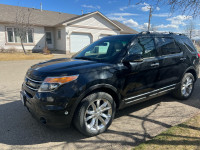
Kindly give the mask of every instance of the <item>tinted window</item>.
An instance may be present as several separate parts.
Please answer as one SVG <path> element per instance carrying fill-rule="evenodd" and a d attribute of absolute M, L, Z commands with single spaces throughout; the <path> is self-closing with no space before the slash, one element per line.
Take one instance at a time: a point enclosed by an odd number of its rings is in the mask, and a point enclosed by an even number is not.
<path fill-rule="evenodd" d="M 161 55 L 167 55 L 171 54 L 180 53 L 180 49 L 176 44 L 172 38 L 156 38 L 157 46 L 159 50 L 160 52 L 161 50 Z"/>
<path fill-rule="evenodd" d="M 181 39 L 185 45 L 191 52 L 195 52 L 196 50 L 196 49 L 191 41 L 192 40 L 190 40 L 187 38 L 183 38 Z"/>
<path fill-rule="evenodd" d="M 143 58 L 151 57 L 155 57 L 155 53 L 156 53 L 155 49 L 154 40 L 153 38 L 140 38 L 136 40 L 135 40 L 133 44 L 133 45 L 129 51 L 129 54 L 139 54 L 143 55 Z"/>

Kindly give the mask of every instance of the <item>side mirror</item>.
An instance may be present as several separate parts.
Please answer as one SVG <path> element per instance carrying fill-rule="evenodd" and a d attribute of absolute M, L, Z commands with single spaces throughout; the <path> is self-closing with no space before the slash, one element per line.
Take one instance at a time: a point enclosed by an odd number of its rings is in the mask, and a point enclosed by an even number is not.
<path fill-rule="evenodd" d="M 143 58 L 141 54 L 132 54 L 134 55 L 130 55 L 125 58 L 124 58 L 123 62 L 142 62 L 143 60 Z"/>

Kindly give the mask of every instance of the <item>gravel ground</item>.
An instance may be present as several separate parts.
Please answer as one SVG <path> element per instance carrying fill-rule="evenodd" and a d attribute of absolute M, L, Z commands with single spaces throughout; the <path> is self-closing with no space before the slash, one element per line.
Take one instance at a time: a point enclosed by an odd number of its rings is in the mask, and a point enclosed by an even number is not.
<path fill-rule="evenodd" d="M 34 150 L 33 149 L 51 150 L 58 149 L 101 149 L 130 149 L 144 141 L 149 139 L 172 126 L 180 123 L 200 112 L 200 94 L 199 90 L 200 86 L 200 78 L 196 83 L 194 92 L 191 98 L 187 101 L 178 101 L 169 95 L 150 100 L 146 102 L 132 106 L 118 112 L 115 119 L 107 132 L 104 133 L 95 137 L 86 137 L 77 132 L 73 127 L 66 129 L 54 129 L 43 126 L 31 117 L 26 108 L 22 106 L 19 95 L 20 90 L 26 70 L 32 65 L 40 61 L 38 60 L 29 60 L 25 61 L 18 61 L 0 62 L 0 150 L 17 149 L 21 150 L 26 149 Z"/>

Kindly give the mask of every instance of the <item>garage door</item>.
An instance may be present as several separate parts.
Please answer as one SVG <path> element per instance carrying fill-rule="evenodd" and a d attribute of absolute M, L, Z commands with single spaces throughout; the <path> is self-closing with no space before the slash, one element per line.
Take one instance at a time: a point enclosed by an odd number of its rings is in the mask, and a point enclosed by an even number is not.
<path fill-rule="evenodd" d="M 72 33 L 70 37 L 70 52 L 74 53 L 79 51 L 91 43 L 92 39 L 90 34 L 74 33 Z"/>

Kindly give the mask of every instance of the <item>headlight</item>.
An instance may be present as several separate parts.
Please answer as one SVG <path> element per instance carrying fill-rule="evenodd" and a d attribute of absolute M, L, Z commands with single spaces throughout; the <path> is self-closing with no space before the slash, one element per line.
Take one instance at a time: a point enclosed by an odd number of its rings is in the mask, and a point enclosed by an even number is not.
<path fill-rule="evenodd" d="M 39 89 L 39 92 L 43 92 L 50 91 L 57 89 L 60 85 L 70 82 L 77 79 L 78 77 L 78 75 L 72 75 L 74 76 L 70 76 L 56 77 L 49 77 L 45 78 L 44 82 L 42 83 Z"/>

